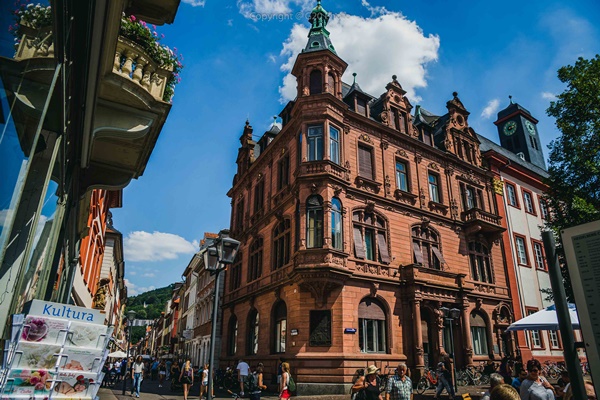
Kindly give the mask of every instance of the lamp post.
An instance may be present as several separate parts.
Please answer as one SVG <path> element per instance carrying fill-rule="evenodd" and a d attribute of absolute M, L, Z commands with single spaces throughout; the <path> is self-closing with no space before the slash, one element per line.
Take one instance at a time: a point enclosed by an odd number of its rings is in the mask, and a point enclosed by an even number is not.
<path fill-rule="evenodd" d="M 457 390 L 455 375 L 456 368 L 455 367 L 455 348 L 453 334 L 453 320 L 460 318 L 460 310 L 456 308 L 450 309 L 446 307 L 440 307 L 440 310 L 443 314 L 444 318 L 449 324 L 450 339 L 452 350 L 452 369 L 451 373 L 452 377 L 452 381 L 451 383 L 455 391 Z"/>
<path fill-rule="evenodd" d="M 208 247 L 203 250 L 203 256 L 205 269 L 215 276 L 212 320 L 211 323 L 211 330 L 209 360 L 209 375 L 207 391 L 207 400 L 213 400 L 213 395 L 214 357 L 218 310 L 218 305 L 220 282 L 220 272 L 224 270 L 226 266 L 233 263 L 237 254 L 241 242 L 229 237 L 229 230 L 221 230 L 217 239 Z"/>
<path fill-rule="evenodd" d="M 125 367 L 121 362 L 121 368 L 125 368 L 125 374 L 122 373 L 123 377 L 123 382 L 122 395 L 125 395 L 126 389 L 126 385 L 129 366 L 129 353 L 131 329 L 131 324 L 135 318 L 136 312 L 132 310 L 127 312 L 127 316 L 128 324 L 126 328 L 126 340 L 127 346 Z"/>

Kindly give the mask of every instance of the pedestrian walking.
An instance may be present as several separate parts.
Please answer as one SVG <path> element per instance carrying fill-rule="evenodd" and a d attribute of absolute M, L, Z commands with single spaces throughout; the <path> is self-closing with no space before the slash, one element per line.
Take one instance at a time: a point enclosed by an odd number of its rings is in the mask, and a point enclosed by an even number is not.
<path fill-rule="evenodd" d="M 167 359 L 166 364 L 166 369 L 167 373 L 166 378 L 167 381 L 170 380 L 171 376 L 170 374 L 172 365 L 173 364 L 171 360 L 172 359 Z"/>
<path fill-rule="evenodd" d="M 290 366 L 288 362 L 283 362 L 281 366 L 282 366 L 282 374 L 279 393 L 279 400 L 285 400 L 291 398 L 291 391 L 289 387 L 291 378 L 290 371 Z"/>
<path fill-rule="evenodd" d="M 520 400 L 520 397 L 516 389 L 510 385 L 506 384 L 501 384 L 493 388 L 490 395 L 490 400 Z"/>
<path fill-rule="evenodd" d="M 171 379 L 176 382 L 174 383 L 179 383 L 180 381 L 180 377 L 181 369 L 178 362 L 173 362 L 171 366 L 170 373 Z"/>
<path fill-rule="evenodd" d="M 209 364 L 207 363 L 202 366 L 204 367 L 203 368 L 201 374 L 202 377 L 200 389 L 200 400 L 205 394 L 207 395 L 208 386 L 209 378 Z M 214 386 L 213 388 L 213 392 L 212 394 L 214 398 Z"/>
<path fill-rule="evenodd" d="M 268 387 L 263 383 L 263 368 L 262 363 L 258 363 L 260 364 L 249 374 L 247 384 L 247 390 L 250 400 L 260 400 L 262 391 Z"/>
<path fill-rule="evenodd" d="M 142 357 L 138 355 L 135 362 L 133 364 L 131 370 L 131 377 L 133 381 L 131 393 L 132 398 L 134 395 L 138 398 L 140 397 L 140 388 L 142 380 L 144 375 L 145 367 Z"/>
<path fill-rule="evenodd" d="M 159 382 L 159 387 L 162 387 L 165 379 L 166 379 L 166 364 L 164 360 L 161 360 L 161 361 L 158 366 Z"/>
<path fill-rule="evenodd" d="M 240 396 L 244 396 L 244 388 L 246 381 L 248 377 L 250 367 L 249 366 L 243 359 L 239 359 L 238 363 L 236 368 L 238 373 L 238 379 L 240 387 Z"/>
<path fill-rule="evenodd" d="M 155 359 L 152 364 L 151 367 L 151 381 L 155 381 L 158 377 L 159 368 L 158 370 L 159 363 L 158 360 Z"/>
<path fill-rule="evenodd" d="M 505 383 L 504 378 L 503 376 L 498 373 L 492 373 L 490 376 L 490 389 L 484 393 L 484 394 L 481 399 L 482 400 L 490 400 L 490 393 L 495 387 Z"/>
<path fill-rule="evenodd" d="M 522 383 L 520 387 L 520 395 L 522 400 L 555 400 L 555 391 L 553 387 L 545 378 L 541 376 L 541 365 L 539 361 L 535 359 L 531 359 L 527 363 L 528 376 Z"/>
<path fill-rule="evenodd" d="M 526 370 L 525 369 L 521 369 L 519 375 L 512 380 L 511 385 L 512 386 L 518 391 L 520 390 L 520 387 L 523 381 L 527 378 L 528 374 Z"/>
<path fill-rule="evenodd" d="M 187 400 L 188 398 L 189 391 L 194 382 L 194 375 L 193 370 L 191 366 L 191 360 L 188 359 L 181 370 L 179 378 L 180 382 L 183 384 L 183 388 L 184 400 Z"/>
<path fill-rule="evenodd" d="M 385 400 L 413 400 L 413 388 L 411 379 L 407 375 L 408 369 L 405 363 L 400 363 L 397 368 L 395 374 L 388 379 L 385 391 Z"/>
<path fill-rule="evenodd" d="M 380 389 L 380 379 L 378 375 L 379 368 L 374 365 L 370 365 L 367 369 L 364 376 L 359 377 L 353 386 L 351 390 L 357 393 L 356 399 L 364 400 L 383 400 L 381 394 Z"/>
<path fill-rule="evenodd" d="M 449 355 L 444 352 L 440 352 L 441 359 L 437 366 L 437 375 L 438 381 L 436 393 L 434 397 L 435 399 L 439 398 L 443 391 L 445 389 L 450 398 L 454 399 L 455 393 L 453 384 L 452 379 L 452 369 Z"/>

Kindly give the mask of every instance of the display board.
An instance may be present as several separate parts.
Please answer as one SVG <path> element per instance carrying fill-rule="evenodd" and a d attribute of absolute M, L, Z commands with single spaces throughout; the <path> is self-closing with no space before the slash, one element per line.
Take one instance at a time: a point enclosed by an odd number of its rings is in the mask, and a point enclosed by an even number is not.
<path fill-rule="evenodd" d="M 92 400 L 96 398 L 104 375 L 101 371 L 108 353 L 107 348 L 113 329 L 103 325 L 104 317 L 99 311 L 68 305 L 35 300 L 25 306 L 27 315 L 13 315 L 11 340 L 5 350 L 3 368 L 0 372 L 0 399 L 42 399 L 63 398 Z"/>
<path fill-rule="evenodd" d="M 598 347 L 600 342 L 600 220 L 566 229 L 561 232 L 570 277 L 576 303 L 577 311 L 584 340 L 587 357 L 596 391 L 600 394 L 600 356 Z"/>

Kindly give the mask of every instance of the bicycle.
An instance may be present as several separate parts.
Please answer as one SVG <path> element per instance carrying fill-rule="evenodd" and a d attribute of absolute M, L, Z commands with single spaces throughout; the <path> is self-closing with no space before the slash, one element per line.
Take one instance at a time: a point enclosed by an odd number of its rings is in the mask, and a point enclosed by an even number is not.
<path fill-rule="evenodd" d="M 216 386 L 222 389 L 231 390 L 239 388 L 239 383 L 236 376 L 234 376 L 232 369 L 224 370 L 220 369 L 216 371 L 216 377 L 215 382 Z"/>
<path fill-rule="evenodd" d="M 241 396 L 237 393 L 232 392 L 231 390 L 227 390 L 227 392 L 231 395 L 234 400 L 242 399 L 241 398 Z"/>
<path fill-rule="evenodd" d="M 435 372 L 430 369 L 425 369 L 424 374 L 418 382 L 416 390 L 418 394 L 423 394 L 426 390 L 431 389 L 435 389 L 437 386 L 437 377 L 435 376 Z"/>
<path fill-rule="evenodd" d="M 456 382 L 458 386 L 467 386 L 471 383 L 476 386 L 480 386 L 482 384 L 481 379 L 482 381 L 482 375 L 480 371 L 473 367 L 470 367 L 456 372 Z"/>

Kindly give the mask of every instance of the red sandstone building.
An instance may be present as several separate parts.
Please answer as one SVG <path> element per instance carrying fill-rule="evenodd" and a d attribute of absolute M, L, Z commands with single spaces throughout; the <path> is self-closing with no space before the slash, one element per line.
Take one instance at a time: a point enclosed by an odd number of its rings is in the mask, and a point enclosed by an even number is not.
<path fill-rule="evenodd" d="M 290 361 L 301 393 L 346 393 L 355 370 L 374 363 L 384 370 L 402 361 L 418 370 L 434 363 L 443 349 L 454 354 L 458 368 L 515 351 L 513 336 L 502 333 L 514 317 L 502 245 L 504 228 L 498 210 L 493 174 L 483 167 L 478 136 L 468 123 L 469 113 L 456 95 L 446 103 L 448 114 L 435 116 L 411 105 L 395 75 L 378 99 L 362 91 L 357 83 L 347 85 L 340 79 L 348 65 L 337 55 L 326 30 L 327 16 L 320 4 L 312 11 L 309 39 L 305 50 L 299 55 L 292 71 L 298 82 L 297 98 L 282 109 L 282 130 L 275 126 L 255 143 L 251 126 L 246 122 L 237 159 L 238 169 L 229 195 L 232 199 L 231 235 L 242 242 L 237 262 L 227 270 L 223 310 L 222 366 L 243 357 L 250 363 L 264 362 L 266 371 L 274 373 L 280 356 Z M 455 309 L 456 318 L 450 322 L 443 317 L 442 308 Z"/>

